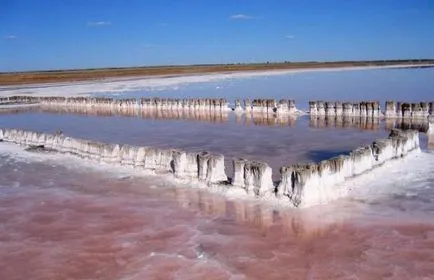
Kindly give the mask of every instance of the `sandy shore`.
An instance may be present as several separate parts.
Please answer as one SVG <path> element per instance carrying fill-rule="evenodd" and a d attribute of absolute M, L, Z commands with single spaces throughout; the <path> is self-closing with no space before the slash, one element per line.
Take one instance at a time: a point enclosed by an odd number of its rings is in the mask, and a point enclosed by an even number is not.
<path fill-rule="evenodd" d="M 416 68 L 421 66 L 411 65 L 394 65 L 390 66 L 378 66 L 356 67 L 302 69 L 257 71 L 252 71 L 214 74 L 204 74 L 165 76 L 113 78 L 92 81 L 70 82 L 43 84 L 36 84 L 5 86 L 0 86 L 0 97 L 19 95 L 56 96 L 84 96 L 94 94 L 112 94 L 124 92 L 144 90 L 149 91 L 155 91 L 171 89 L 176 89 L 182 85 L 194 83 L 216 82 L 231 79 L 239 79 L 266 76 L 285 75 L 301 73 L 320 72 L 353 71 L 360 70 L 406 68 Z M 434 65 L 424 65 L 433 67 Z"/>

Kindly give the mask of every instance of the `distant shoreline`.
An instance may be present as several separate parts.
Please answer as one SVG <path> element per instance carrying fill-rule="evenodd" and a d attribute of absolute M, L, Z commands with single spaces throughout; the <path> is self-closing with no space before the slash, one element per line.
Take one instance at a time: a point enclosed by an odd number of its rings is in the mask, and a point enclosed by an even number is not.
<path fill-rule="evenodd" d="M 176 89 L 181 85 L 199 83 L 217 82 L 230 79 L 240 79 L 258 77 L 309 73 L 351 71 L 359 71 L 416 68 L 423 68 L 434 67 L 434 64 L 414 65 L 398 65 L 376 66 L 343 67 L 313 68 L 283 69 L 260 70 L 207 73 L 189 73 L 165 75 L 137 76 L 115 77 L 110 77 L 90 80 L 68 81 L 60 81 L 48 83 L 32 83 L 0 86 L 0 97 L 15 96 L 60 96 L 67 97 L 97 95 L 98 94 L 116 94 L 124 92 L 137 91 L 157 91 L 170 88 Z"/>
<path fill-rule="evenodd" d="M 434 60 L 429 60 L 424 60 L 355 61 L 329 62 L 260 63 L 254 64 L 233 64 L 211 65 L 166 66 L 135 67 L 123 68 L 111 68 L 89 69 L 65 70 L 34 71 L 28 72 L 8 72 L 0 73 L 0 86 L 24 85 L 29 84 L 42 84 L 68 82 L 93 81 L 111 79 L 173 77 L 207 74 L 226 74 L 250 72 L 301 70 L 356 68 L 406 67 L 434 67 Z"/>

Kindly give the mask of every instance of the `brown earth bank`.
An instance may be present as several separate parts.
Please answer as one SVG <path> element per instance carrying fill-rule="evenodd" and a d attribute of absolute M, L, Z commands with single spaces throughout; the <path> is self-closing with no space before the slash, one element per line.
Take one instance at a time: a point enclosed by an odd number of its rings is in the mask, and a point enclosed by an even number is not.
<path fill-rule="evenodd" d="M 249 71 L 280 70 L 327 68 L 361 67 L 378 66 L 412 66 L 429 67 L 434 65 L 434 59 L 418 59 L 416 60 L 386 60 L 364 61 L 315 62 L 293 62 L 238 64 L 220 64 L 198 65 L 164 66 L 131 67 L 125 68 L 106 68 L 84 69 L 60 70 L 21 72 L 0 72 L 0 85 L 14 85 L 40 83 L 67 82 L 93 80 L 108 78 L 116 78 L 153 76 L 184 75 L 212 73 Z"/>

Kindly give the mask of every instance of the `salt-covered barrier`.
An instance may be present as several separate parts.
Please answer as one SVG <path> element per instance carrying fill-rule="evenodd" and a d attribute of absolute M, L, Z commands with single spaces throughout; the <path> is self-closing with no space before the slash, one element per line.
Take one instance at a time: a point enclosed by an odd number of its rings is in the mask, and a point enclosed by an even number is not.
<path fill-rule="evenodd" d="M 343 155 L 316 163 L 296 164 L 282 167 L 280 171 L 281 175 L 280 182 L 277 189 L 277 195 L 279 199 L 286 198 L 297 207 L 304 207 L 327 202 L 342 195 L 336 187 L 348 179 L 359 175 L 379 166 L 388 161 L 401 158 L 411 152 L 419 149 L 419 139 L 417 131 L 409 130 L 405 131 L 399 130 L 392 130 L 388 138 L 374 141 L 371 145 L 361 147 L 354 150 L 347 155 Z"/>
<path fill-rule="evenodd" d="M 0 105 L 11 104 L 24 104 L 39 103 L 40 97 L 30 96 L 11 96 L 7 97 L 0 97 Z"/>
<path fill-rule="evenodd" d="M 434 102 L 428 102 L 410 103 L 404 102 L 386 101 L 385 106 L 385 111 L 384 115 L 388 118 L 410 118 L 425 119 L 429 116 L 434 114 Z"/>
<path fill-rule="evenodd" d="M 134 99 L 136 98 L 121 99 L 98 97 L 71 97 L 67 98 L 61 97 L 40 97 L 39 103 L 43 105 L 58 106 L 77 106 L 100 107 L 104 107 L 108 108 L 113 107 L 125 108 L 144 109 L 171 110 L 214 110 L 225 111 L 230 110 L 227 100 L 223 98 L 206 98 L 184 99 L 162 98 L 146 98 Z"/>
<path fill-rule="evenodd" d="M 404 102 L 386 101 L 384 113 L 381 110 L 379 101 L 346 102 L 313 101 L 309 101 L 309 112 L 311 116 L 320 117 L 369 117 L 376 118 L 380 117 L 391 118 L 426 118 L 430 115 L 434 114 L 434 102 L 426 102 L 410 103 Z"/>
<path fill-rule="evenodd" d="M 428 138 L 428 143 L 430 146 L 434 146 L 434 116 L 430 116 L 429 119 L 429 124 L 427 132 Z"/>
<path fill-rule="evenodd" d="M 360 147 L 347 155 L 343 155 L 317 163 L 298 164 L 281 167 L 280 182 L 272 182 L 272 168 L 266 163 L 244 159 L 236 159 L 232 160 L 233 168 L 233 178 L 227 178 L 224 155 L 205 152 L 196 153 L 183 151 L 178 149 L 163 149 L 128 145 L 108 144 L 99 142 L 68 137 L 60 133 L 54 135 L 17 129 L 0 129 L 0 140 L 74 155 L 97 162 L 115 165 L 127 166 L 157 174 L 164 173 L 169 173 L 178 179 L 201 182 L 209 186 L 220 186 L 229 191 L 235 190 L 250 196 L 281 201 L 286 204 L 296 207 L 305 207 L 330 201 L 342 195 L 337 191 L 336 187 L 347 179 L 357 176 L 379 166 L 388 161 L 400 158 L 415 150 L 419 150 L 419 139 L 417 131 L 409 130 L 392 130 L 388 138 L 374 141 L 372 145 Z"/>
<path fill-rule="evenodd" d="M 247 112 L 257 113 L 264 114 L 271 114 L 286 115 L 290 114 L 292 115 L 299 114 L 302 113 L 296 109 L 295 100 L 283 99 L 278 101 L 274 99 L 254 99 L 251 102 L 250 99 L 244 99 L 244 110 Z"/>
<path fill-rule="evenodd" d="M 368 117 L 377 118 L 382 116 L 380 109 L 380 103 L 377 101 L 348 102 L 320 101 L 309 101 L 309 112 L 311 116 L 334 117 Z"/>
<path fill-rule="evenodd" d="M 142 147 L 130 145 L 124 145 L 110 144 L 87 140 L 72 138 L 59 133 L 55 135 L 43 133 L 27 131 L 18 129 L 0 129 L 0 140 L 28 146 L 41 147 L 45 149 L 78 156 L 82 158 L 102 163 L 129 166 L 149 171 L 151 173 L 171 173 L 176 177 L 180 179 L 194 179 L 205 182 L 209 184 L 215 184 L 223 182 L 227 182 L 228 179 L 225 173 L 224 159 L 223 155 L 210 153 L 189 153 L 175 149 L 163 149 L 148 147 Z"/>
<path fill-rule="evenodd" d="M 236 112 L 246 112 L 267 114 L 288 115 L 299 115 L 303 113 L 296 108 L 294 100 L 282 99 L 278 101 L 274 99 L 254 99 L 252 102 L 248 99 L 243 100 L 243 107 L 240 100 L 235 100 L 233 109 L 229 106 L 229 102 L 223 98 L 195 98 L 191 99 L 157 98 L 144 98 L 136 99 L 134 98 L 120 99 L 104 97 L 67 97 L 55 96 L 51 97 L 23 96 L 13 96 L 0 99 L 0 104 L 19 103 L 38 103 L 44 106 L 57 106 L 80 107 L 107 108 L 131 108 L 144 110 L 144 109 L 167 110 L 214 110 L 224 111 L 233 110 Z"/>
<path fill-rule="evenodd" d="M 153 174 L 165 174 L 170 173 L 179 179 L 196 180 L 211 185 L 236 186 L 248 194 L 263 196 L 273 193 L 272 170 L 267 164 L 255 161 L 244 160 L 243 171 L 235 170 L 235 178 L 231 180 L 226 174 L 225 160 L 223 155 L 206 152 L 195 153 L 187 152 L 177 149 L 163 149 L 130 145 L 109 144 L 100 142 L 68 137 L 59 132 L 55 135 L 18 129 L 0 129 L 0 140 L 17 144 L 44 149 L 77 156 L 81 158 L 107 164 L 126 166 L 141 169 Z M 234 160 L 234 166 L 239 160 Z"/>
<path fill-rule="evenodd" d="M 296 108 L 295 101 L 290 99 L 283 99 L 279 100 L 273 99 L 244 99 L 242 103 L 239 99 L 235 100 L 233 108 L 229 107 L 229 102 L 223 98 L 195 98 L 191 99 L 161 98 L 142 98 L 138 99 L 132 98 L 120 99 L 104 97 L 67 97 L 55 96 L 51 97 L 25 96 L 12 96 L 0 98 L 0 104 L 40 104 L 44 106 L 92 107 L 93 108 L 115 108 L 149 110 L 170 110 L 174 111 L 178 110 L 201 111 L 231 111 L 256 114 L 271 114 L 279 116 L 292 115 L 302 115 L 304 113 Z M 434 114 L 434 102 L 426 102 L 412 103 L 404 102 L 386 101 L 384 113 L 381 110 L 379 101 L 346 102 L 336 101 L 309 101 L 309 114 L 313 117 L 360 117 L 377 118 L 381 117 L 392 118 L 425 118 Z"/>
<path fill-rule="evenodd" d="M 61 106 L 78 106 L 99 107 L 103 107 L 107 108 L 111 107 L 130 108 L 154 109 L 169 110 L 187 109 L 190 110 L 230 110 L 227 100 L 223 98 L 206 98 L 184 99 L 160 98 L 139 98 L 141 99 L 129 98 L 119 99 L 103 97 L 68 97 L 54 96 L 50 97 L 42 96 L 12 96 L 0 99 L 0 104 L 11 103 L 38 103 L 42 105 Z"/>

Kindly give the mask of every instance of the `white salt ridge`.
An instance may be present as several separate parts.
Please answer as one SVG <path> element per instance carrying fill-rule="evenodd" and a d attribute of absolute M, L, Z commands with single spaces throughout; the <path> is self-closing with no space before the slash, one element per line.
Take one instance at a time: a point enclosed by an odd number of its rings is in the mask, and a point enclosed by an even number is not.
<path fill-rule="evenodd" d="M 139 168 L 150 173 L 173 173 L 176 178 L 189 180 L 194 179 L 202 180 L 207 183 L 212 184 L 216 184 L 227 180 L 224 168 L 224 157 L 220 155 L 204 153 L 200 154 L 194 153 L 187 153 L 182 151 L 171 149 L 163 149 L 147 147 L 140 147 L 129 145 L 123 145 L 109 144 L 92 141 L 66 137 L 60 134 L 55 135 L 14 129 L 0 129 L 0 139 L 18 144 L 30 146 L 39 146 L 45 149 L 53 149 L 56 151 L 67 154 L 72 154 L 80 157 L 98 162 Z"/>
<path fill-rule="evenodd" d="M 107 93 L 114 93 L 143 90 L 153 91 L 154 90 L 179 89 L 180 86 L 195 83 L 203 83 L 220 81 L 230 79 L 243 79 L 253 77 L 284 75 L 309 72 L 320 72 L 366 70 L 373 69 L 398 68 L 407 67 L 418 67 L 413 65 L 397 65 L 393 66 L 379 66 L 357 67 L 333 68 L 305 69 L 256 71 L 227 73 L 194 75 L 170 77 L 158 77 L 134 78 L 134 77 L 118 79 L 109 79 L 94 81 L 79 82 L 46 84 L 37 84 L 29 86 L 6 86 L 0 87 L 0 96 L 25 95 L 50 96 L 68 96 L 85 95 Z"/>
<path fill-rule="evenodd" d="M 215 188 L 220 192 L 226 192 L 230 195 L 238 195 L 242 194 L 272 200 L 279 200 L 296 207 L 307 207 L 328 202 L 339 197 L 345 196 L 347 189 L 338 187 L 348 179 L 371 170 L 391 160 L 402 157 L 413 151 L 419 151 L 419 139 L 417 131 L 407 131 L 393 130 L 389 138 L 377 140 L 370 146 L 365 146 L 355 150 L 351 154 L 323 161 L 317 164 L 298 164 L 281 168 L 281 179 L 277 187 L 273 184 L 271 168 L 265 163 L 241 159 L 233 161 L 234 169 L 234 177 L 230 185 L 226 175 L 223 155 L 216 155 L 205 153 L 189 153 L 179 150 L 109 144 L 66 137 L 60 134 L 53 135 L 14 129 L 0 129 L 0 139 L 18 144 L 32 146 L 38 146 L 102 163 L 131 167 L 141 170 L 149 174 L 173 174 L 176 178 L 186 182 L 192 182 Z"/>
<path fill-rule="evenodd" d="M 419 137 L 417 131 L 405 131 L 393 130 L 389 138 L 377 140 L 370 146 L 361 147 L 351 152 L 350 155 L 345 155 L 323 161 L 317 164 L 313 163 L 301 164 L 297 164 L 281 168 L 281 180 L 278 187 L 278 197 L 282 199 L 287 198 L 297 207 L 307 207 L 315 205 L 327 203 L 332 200 L 346 195 L 347 188 L 339 188 L 339 185 L 343 183 L 348 179 L 372 170 L 391 160 L 401 158 L 414 151 L 420 151 L 419 144 Z"/>

